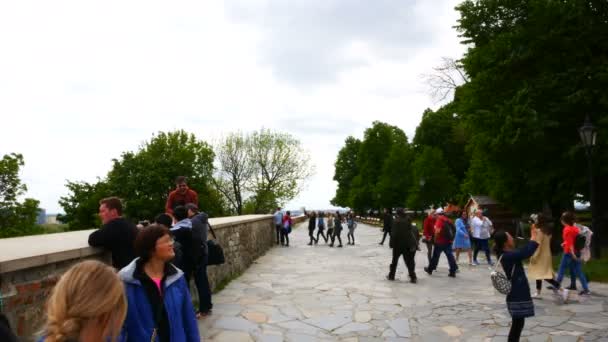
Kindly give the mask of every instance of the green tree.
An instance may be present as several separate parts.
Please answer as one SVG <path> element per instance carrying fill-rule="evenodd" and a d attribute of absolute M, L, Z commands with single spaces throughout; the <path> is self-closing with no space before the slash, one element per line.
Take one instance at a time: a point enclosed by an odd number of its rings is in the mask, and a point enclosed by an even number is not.
<path fill-rule="evenodd" d="M 67 181 L 66 186 L 71 195 L 61 197 L 59 202 L 65 213 L 57 218 L 62 222 L 68 223 L 70 230 L 86 229 L 99 226 L 101 222 L 98 216 L 99 201 L 104 198 L 112 195 L 106 182 L 99 180 L 95 183 L 79 182 Z"/>
<path fill-rule="evenodd" d="M 266 129 L 261 129 L 250 136 L 250 151 L 254 166 L 254 175 L 248 189 L 252 194 L 252 204 L 248 205 L 256 213 L 267 213 L 272 211 L 277 205 L 282 204 L 292 199 L 299 194 L 306 181 L 314 172 L 314 168 L 311 163 L 309 154 L 301 146 L 301 142 L 287 133 L 276 132 Z"/>
<path fill-rule="evenodd" d="M 247 197 L 246 190 L 251 181 L 255 171 L 255 163 L 252 157 L 251 142 L 251 138 L 238 131 L 237 133 L 231 133 L 224 137 L 215 149 L 219 166 L 214 181 L 215 185 L 218 190 L 227 200 L 233 211 L 240 215 L 243 213 L 243 202 Z"/>
<path fill-rule="evenodd" d="M 382 206 L 382 193 L 379 192 L 378 183 L 380 179 L 385 161 L 388 157 L 395 142 L 406 135 L 398 127 L 375 121 L 370 128 L 366 129 L 357 156 L 357 162 L 358 174 L 353 180 L 353 186 L 349 195 L 349 200 L 357 210 L 368 208 L 377 208 Z"/>
<path fill-rule="evenodd" d="M 425 146 L 416 155 L 415 159 L 412 165 L 412 178 L 410 194 L 407 200 L 408 207 L 414 209 L 425 209 L 432 205 L 439 206 L 453 200 L 457 193 L 458 189 L 456 178 L 452 174 L 440 148 Z"/>
<path fill-rule="evenodd" d="M 376 186 L 376 192 L 379 196 L 379 203 L 381 207 L 385 207 L 392 208 L 405 206 L 408 195 L 412 182 L 411 171 L 413 155 L 405 133 L 400 130 L 395 130 L 393 143 L 389 153 L 383 164 L 378 182 Z"/>
<path fill-rule="evenodd" d="M 27 197 L 23 202 L 18 201 L 18 197 L 24 195 L 27 190 L 26 185 L 22 183 L 19 174 L 20 169 L 24 164 L 24 160 L 21 154 L 12 153 L 4 156 L 0 161 L 0 237 L 5 237 L 25 235 L 36 233 L 40 231 L 36 225 L 36 220 L 39 209 L 39 201 Z"/>
<path fill-rule="evenodd" d="M 174 189 L 174 180 L 176 176 L 182 175 L 187 177 L 189 186 L 199 193 L 199 208 L 213 216 L 221 216 L 225 214 L 225 204 L 222 197 L 213 186 L 211 180 L 213 169 L 214 154 L 209 144 L 182 130 L 167 133 L 163 132 L 154 135 L 149 142 L 144 142 L 136 152 L 129 151 L 122 154 L 120 158 L 113 160 L 113 166 L 106 178 L 94 184 L 68 181 L 67 186 L 70 194 L 61 198 L 60 203 L 67 215 L 62 218 L 74 229 L 89 228 L 97 223 L 96 215 L 99 199 L 109 196 L 119 196 L 125 203 L 124 215 L 132 219 L 151 219 L 159 213 L 164 212 L 164 206 L 169 192 Z"/>
<path fill-rule="evenodd" d="M 451 172 L 459 181 L 463 180 L 469 163 L 469 156 L 465 153 L 469 135 L 461 116 L 458 112 L 458 102 L 455 98 L 455 100 L 435 111 L 428 109 L 424 111 L 421 121 L 417 128 L 413 141 L 413 145 L 420 149 L 423 146 L 435 147 L 441 150 Z"/>
<path fill-rule="evenodd" d="M 608 3 L 599 0 L 579 1 L 522 0 L 516 1 L 485 0 L 481 1 L 465 1 L 457 7 L 461 17 L 457 26 L 464 43 L 471 46 L 461 61 L 471 80 L 458 90 L 460 111 L 471 135 L 469 149 L 474 152 L 464 188 L 481 185 L 480 190 L 485 190 L 503 202 L 521 211 L 541 208 L 544 202 L 549 204 L 555 214 L 572 206 L 572 201 L 577 193 L 588 195 L 585 157 L 576 131 L 587 114 L 591 115 L 602 136 L 608 135 L 608 121 L 604 113 L 608 112 L 608 95 L 604 90 L 608 85 Z M 598 193 L 608 190 L 608 154 L 606 139 L 599 139 L 596 157 Z M 608 200 L 603 199 L 600 203 L 607 213 Z"/>
<path fill-rule="evenodd" d="M 350 136 L 345 140 L 345 144 L 339 151 L 335 164 L 335 171 L 333 179 L 338 183 L 335 196 L 331 201 L 331 205 L 346 207 L 354 207 L 353 203 L 350 202 L 349 193 L 353 186 L 353 181 L 358 173 L 357 161 L 359 150 L 361 145 L 361 141 L 351 136 Z"/>

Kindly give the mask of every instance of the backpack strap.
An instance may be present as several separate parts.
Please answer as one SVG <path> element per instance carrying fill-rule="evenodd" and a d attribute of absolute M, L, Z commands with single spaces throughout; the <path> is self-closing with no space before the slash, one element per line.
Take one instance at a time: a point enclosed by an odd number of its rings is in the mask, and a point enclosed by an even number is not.
<path fill-rule="evenodd" d="M 212 227 L 209 223 L 207 223 L 209 228 L 209 230 L 211 233 L 213 237 L 213 239 L 217 239 Z"/>

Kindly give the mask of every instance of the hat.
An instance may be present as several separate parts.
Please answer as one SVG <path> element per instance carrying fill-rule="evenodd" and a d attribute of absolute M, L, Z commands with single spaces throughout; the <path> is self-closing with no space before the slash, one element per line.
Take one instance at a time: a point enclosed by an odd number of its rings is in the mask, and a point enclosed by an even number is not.
<path fill-rule="evenodd" d="M 186 210 L 198 211 L 198 206 L 196 204 L 192 203 L 189 203 L 185 205 Z"/>
<path fill-rule="evenodd" d="M 437 210 L 436 208 L 435 214 L 442 215 L 440 214 L 444 214 L 444 212 L 443 208 L 438 208 Z"/>

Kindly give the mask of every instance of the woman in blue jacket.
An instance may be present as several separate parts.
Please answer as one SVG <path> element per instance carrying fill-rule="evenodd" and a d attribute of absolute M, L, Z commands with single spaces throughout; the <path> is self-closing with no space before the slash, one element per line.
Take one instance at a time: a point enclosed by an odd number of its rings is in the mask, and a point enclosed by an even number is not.
<path fill-rule="evenodd" d="M 528 280 L 525 273 L 522 261 L 531 257 L 539 246 L 536 240 L 536 236 L 533 231 L 531 239 L 527 245 L 515 251 L 514 240 L 510 234 L 504 231 L 499 231 L 494 235 L 495 247 L 495 252 L 501 263 L 506 276 L 511 282 L 511 291 L 506 297 L 507 307 L 509 312 L 512 317 L 512 323 L 508 338 L 509 342 L 519 341 L 525 322 L 525 318 L 534 316 L 534 305 L 532 301 Z"/>
<path fill-rule="evenodd" d="M 119 274 L 124 283 L 128 302 L 127 315 L 122 334 L 122 340 L 135 342 L 144 341 L 177 342 L 199 342 L 200 338 L 191 298 L 183 272 L 168 262 L 174 257 L 173 240 L 167 228 L 161 225 L 153 224 L 142 230 L 138 235 L 135 242 L 135 248 L 139 257 L 121 270 Z"/>

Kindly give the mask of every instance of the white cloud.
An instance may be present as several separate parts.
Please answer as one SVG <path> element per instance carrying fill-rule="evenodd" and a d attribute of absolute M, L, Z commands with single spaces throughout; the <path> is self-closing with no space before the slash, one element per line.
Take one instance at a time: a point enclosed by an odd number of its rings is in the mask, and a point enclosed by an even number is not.
<path fill-rule="evenodd" d="M 403 128 L 411 139 L 424 109 L 433 105 L 418 76 L 440 62 L 440 56 L 460 57 L 463 50 L 452 27 L 456 23 L 455 0 L 419 1 L 302 1 L 285 2 L 265 1 L 218 2 L 178 1 L 169 3 L 144 1 L 123 2 L 115 1 L 21 1 L 0 3 L 0 114 L 4 123 L 0 139 L 0 154 L 15 152 L 24 154 L 26 165 L 21 176 L 29 188 L 28 196 L 39 199 L 49 212 L 59 211 L 58 197 L 66 193 L 65 179 L 93 181 L 110 170 L 112 160 L 125 151 L 132 150 L 158 130 L 185 129 L 210 142 L 223 133 L 238 129 L 249 131 L 265 127 L 286 130 L 295 135 L 311 153 L 317 171 L 306 190 L 290 206 L 325 207 L 334 194 L 333 164 L 337 152 L 348 135 L 362 136 L 373 120 L 382 120 Z"/>

